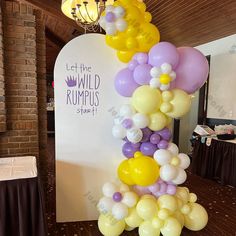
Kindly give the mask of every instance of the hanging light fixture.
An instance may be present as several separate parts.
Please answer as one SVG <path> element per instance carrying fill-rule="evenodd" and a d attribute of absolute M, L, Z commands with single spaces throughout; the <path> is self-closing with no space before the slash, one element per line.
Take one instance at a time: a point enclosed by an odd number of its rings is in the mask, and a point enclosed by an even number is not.
<path fill-rule="evenodd" d="M 112 5 L 114 2 L 114 0 L 89 0 L 85 1 L 81 0 L 62 0 L 62 3 L 61 8 L 63 13 L 68 17 L 76 21 L 77 24 L 81 27 L 85 29 L 85 33 L 87 31 L 91 31 L 95 32 L 99 29 L 99 25 L 98 22 L 100 17 L 102 13 L 105 9 L 106 5 Z"/>

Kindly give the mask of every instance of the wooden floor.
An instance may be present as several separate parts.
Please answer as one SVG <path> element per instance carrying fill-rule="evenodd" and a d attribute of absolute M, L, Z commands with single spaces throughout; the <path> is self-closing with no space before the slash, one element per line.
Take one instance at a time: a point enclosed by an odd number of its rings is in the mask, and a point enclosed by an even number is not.
<path fill-rule="evenodd" d="M 197 194 L 198 198 L 198 202 L 206 208 L 209 215 L 209 222 L 206 228 L 198 232 L 192 232 L 186 229 L 184 229 L 181 235 L 186 236 L 236 236 L 236 189 L 228 186 L 222 186 L 218 183 L 195 176 L 189 173 L 187 182 L 185 184 L 191 191 Z M 53 236 L 101 236 L 97 227 L 97 222 L 82 222 L 59 224 L 55 222 L 55 162 L 54 139 L 49 137 L 48 144 L 48 158 L 47 167 L 42 171 L 43 176 L 46 181 L 45 187 L 46 191 L 46 206 L 48 226 L 49 231 L 48 235 Z M 137 230 L 132 232 L 126 232 L 121 235 L 125 236 L 138 236 Z"/>

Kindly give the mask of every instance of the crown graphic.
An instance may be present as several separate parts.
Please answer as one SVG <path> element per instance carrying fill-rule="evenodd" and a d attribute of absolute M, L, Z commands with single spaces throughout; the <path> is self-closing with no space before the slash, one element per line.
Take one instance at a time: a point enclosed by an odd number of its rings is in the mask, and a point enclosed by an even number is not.
<path fill-rule="evenodd" d="M 68 87 L 75 87 L 77 85 L 77 81 L 74 77 L 70 76 L 67 76 L 67 80 L 65 80 L 66 83 Z"/>

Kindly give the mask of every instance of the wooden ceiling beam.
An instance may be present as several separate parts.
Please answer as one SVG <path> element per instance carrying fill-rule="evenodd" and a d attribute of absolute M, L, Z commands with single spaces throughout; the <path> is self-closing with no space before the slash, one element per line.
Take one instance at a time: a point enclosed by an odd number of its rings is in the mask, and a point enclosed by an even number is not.
<path fill-rule="evenodd" d="M 84 30 L 76 24 L 76 22 L 69 18 L 64 15 L 61 10 L 61 5 L 57 1 L 51 0 L 20 0 L 21 2 L 25 2 L 29 3 L 35 7 L 40 9 L 44 11 L 49 15 L 53 16 L 74 28 L 79 30 L 82 34 L 84 31 Z"/>
<path fill-rule="evenodd" d="M 60 49 L 64 47 L 66 43 L 64 40 L 63 40 L 53 32 L 47 27 L 45 27 L 45 33 L 47 38 L 50 42 L 54 44 L 54 46 L 55 46 Z"/>

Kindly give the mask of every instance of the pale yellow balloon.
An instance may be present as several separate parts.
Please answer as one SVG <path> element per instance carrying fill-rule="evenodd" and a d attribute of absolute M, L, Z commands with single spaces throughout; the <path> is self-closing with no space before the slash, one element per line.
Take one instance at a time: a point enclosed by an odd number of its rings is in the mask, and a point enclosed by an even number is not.
<path fill-rule="evenodd" d="M 159 208 L 162 209 L 167 209 L 171 212 L 175 212 L 177 210 L 178 206 L 176 198 L 174 196 L 165 194 L 165 195 L 160 196 L 157 201 L 158 205 Z"/>
<path fill-rule="evenodd" d="M 167 112 L 164 112 L 166 108 L 166 105 L 164 105 L 163 111 L 161 106 L 160 109 L 163 113 L 164 113 L 173 118 L 179 118 L 183 116 L 190 110 L 191 104 L 191 96 L 184 91 L 179 89 L 174 89 L 170 92 L 172 92 L 173 96 L 172 100 L 168 102 L 172 105 L 172 107 L 171 111 Z"/>
<path fill-rule="evenodd" d="M 141 199 L 138 203 L 136 207 L 137 213 L 142 219 L 146 220 L 150 220 L 158 213 L 158 209 L 156 201 L 150 198 L 145 198 L 147 199 Z"/>
<path fill-rule="evenodd" d="M 199 231 L 203 229 L 207 224 L 208 220 L 208 215 L 204 207 L 203 208 L 200 204 L 194 203 L 189 203 L 191 210 L 189 214 L 188 215 L 184 215 L 185 221 L 185 227 L 189 229 L 190 230 L 195 231 Z"/>
<path fill-rule="evenodd" d="M 157 89 L 151 88 L 150 86 L 146 85 L 142 86 L 141 86 L 134 91 L 132 98 L 132 104 L 135 109 L 139 112 L 143 114 L 151 114 L 157 112 L 160 107 L 161 103 L 161 94 L 159 90 Z"/>
<path fill-rule="evenodd" d="M 173 217 L 169 217 L 165 222 L 164 226 L 161 228 L 161 232 L 163 236 L 180 236 L 182 229 L 182 227 L 178 220 Z"/>
<path fill-rule="evenodd" d="M 121 221 L 116 220 L 112 215 L 108 214 L 107 215 L 101 214 L 99 217 L 98 222 L 98 226 L 101 233 L 105 236 L 117 236 L 121 235 L 124 230 L 126 225 L 124 220 L 119 220 Z"/>
<path fill-rule="evenodd" d="M 160 230 L 158 228 L 154 228 L 151 221 L 145 221 L 140 225 L 139 230 L 139 236 L 159 236 L 160 234 Z"/>
<path fill-rule="evenodd" d="M 169 120 L 167 119 L 166 115 L 159 111 L 160 112 L 158 112 L 151 114 L 149 118 L 150 118 L 150 123 L 148 127 L 152 130 L 154 131 L 158 131 L 161 130 L 168 125 Z"/>
<path fill-rule="evenodd" d="M 184 216 L 181 212 L 177 210 L 177 212 L 176 210 L 172 216 L 178 220 L 182 227 L 184 226 Z"/>
<path fill-rule="evenodd" d="M 125 230 L 128 231 L 132 231 L 136 228 L 129 227 L 131 226 L 126 225 Z"/>
<path fill-rule="evenodd" d="M 130 227 L 135 228 L 139 227 L 140 225 L 143 221 L 144 220 L 140 217 L 139 216 L 137 213 L 135 206 L 134 208 L 129 209 L 129 213 L 128 217 L 125 218 L 125 220 L 126 224 Z"/>
<path fill-rule="evenodd" d="M 151 199 L 155 201 L 156 201 L 156 199 L 153 195 L 147 194 L 146 194 L 142 196 L 140 200 L 147 199 Z"/>
<path fill-rule="evenodd" d="M 176 193 L 175 196 L 184 202 L 182 203 L 184 204 L 188 203 L 189 199 L 189 190 L 187 188 L 183 187 L 177 187 Z"/>

